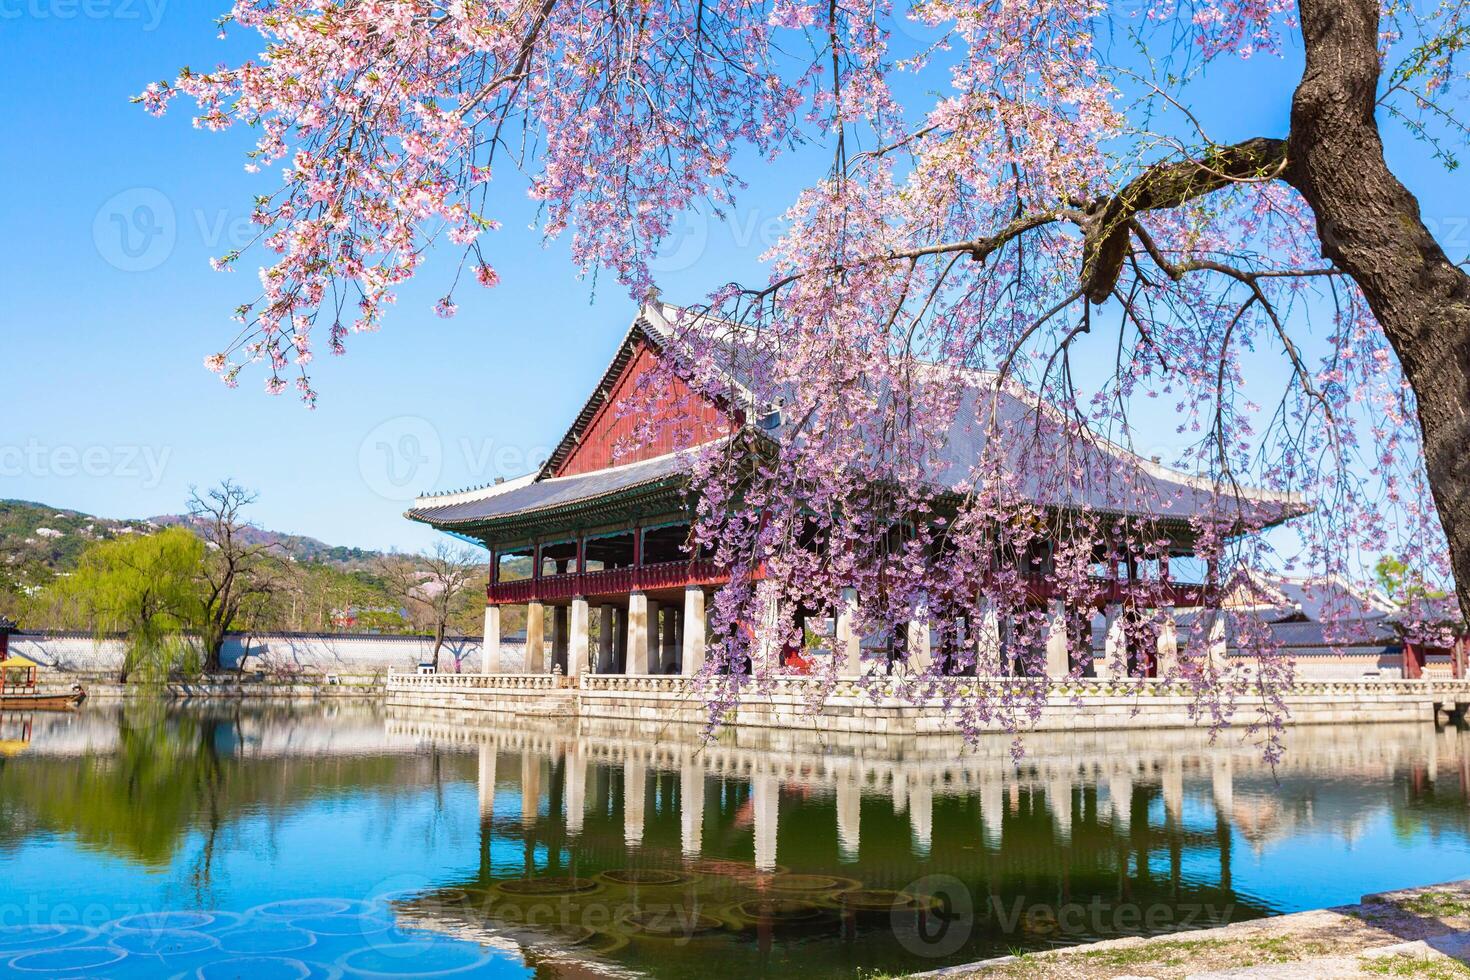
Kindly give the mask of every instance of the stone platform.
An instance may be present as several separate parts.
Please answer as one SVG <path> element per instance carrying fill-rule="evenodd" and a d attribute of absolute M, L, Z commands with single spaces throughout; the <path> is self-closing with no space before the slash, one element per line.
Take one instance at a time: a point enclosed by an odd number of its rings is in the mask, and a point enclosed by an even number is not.
<path fill-rule="evenodd" d="M 867 681 L 839 680 L 824 692 L 822 681 L 804 677 L 785 677 L 742 697 L 737 709 L 722 721 L 733 727 L 778 728 L 817 728 L 831 732 L 907 735 L 953 734 L 959 703 L 987 687 L 992 693 L 1045 684 L 1046 704 L 1028 729 L 1038 731 L 1193 728 L 1201 725 L 1195 700 L 1186 685 L 1154 680 L 1097 680 L 963 679 L 954 687 L 955 702 L 948 707 L 939 699 L 917 704 L 894 689 L 874 689 Z M 708 695 L 698 679 L 679 676 L 508 674 L 387 675 L 386 702 L 395 706 L 489 711 L 517 715 L 544 715 L 696 725 L 709 722 Z M 1329 724 L 1375 722 L 1432 722 L 1446 716 L 1462 717 L 1470 701 L 1470 680 L 1429 679 L 1366 681 L 1306 681 L 1295 684 L 1283 697 L 1292 724 Z M 1247 697 L 1237 701 L 1236 719 L 1253 718 L 1259 703 Z"/>

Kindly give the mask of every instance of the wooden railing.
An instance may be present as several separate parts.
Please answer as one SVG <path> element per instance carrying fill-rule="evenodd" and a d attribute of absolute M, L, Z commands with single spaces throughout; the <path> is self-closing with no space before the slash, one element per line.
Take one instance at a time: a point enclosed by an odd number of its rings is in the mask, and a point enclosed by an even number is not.
<path fill-rule="evenodd" d="M 623 595 L 631 592 L 678 588 L 693 585 L 707 586 L 725 584 L 730 577 L 711 560 L 687 561 L 680 560 L 632 567 L 553 575 L 490 584 L 487 588 L 487 601 L 492 604 L 517 604 L 535 601 L 559 600 L 582 596 Z"/>

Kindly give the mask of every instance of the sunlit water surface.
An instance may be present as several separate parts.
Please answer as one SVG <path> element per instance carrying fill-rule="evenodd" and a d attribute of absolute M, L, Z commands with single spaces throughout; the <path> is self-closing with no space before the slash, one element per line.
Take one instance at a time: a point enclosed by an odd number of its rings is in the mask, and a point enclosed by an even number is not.
<path fill-rule="evenodd" d="M 144 703 L 64 714 L 0 715 L 0 974 L 42 976 L 362 977 L 626 973 L 683 978 L 798 973 L 811 977 L 925 969 L 997 954 L 1140 932 L 1161 932 L 1354 901 L 1367 892 L 1470 876 L 1467 735 L 1417 725 L 1297 730 L 1274 773 L 1255 749 L 1229 740 L 1212 749 L 1198 732 L 1032 735 L 1019 765 L 1002 737 L 973 750 L 945 739 L 822 739 L 810 733 L 729 732 L 714 746 L 659 727 L 423 712 L 365 706 L 169 708 Z"/>

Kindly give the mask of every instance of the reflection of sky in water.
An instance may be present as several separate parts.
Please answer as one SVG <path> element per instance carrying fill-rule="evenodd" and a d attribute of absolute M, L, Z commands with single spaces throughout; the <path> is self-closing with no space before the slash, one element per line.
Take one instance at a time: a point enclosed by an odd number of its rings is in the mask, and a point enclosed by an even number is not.
<path fill-rule="evenodd" d="M 916 969 L 1113 934 L 1117 908 L 1154 909 L 1163 928 L 1198 906 L 1244 918 L 1355 901 L 1363 893 L 1470 876 L 1470 827 L 1462 781 L 1470 766 L 1455 736 L 1435 736 L 1437 780 L 1428 779 L 1425 733 L 1391 726 L 1337 730 L 1305 746 L 1277 779 L 1241 751 L 1223 769 L 1210 749 L 1164 749 L 1139 733 L 1114 753 L 1105 737 L 1067 755 L 1065 741 L 1036 744 L 1021 769 L 960 756 L 964 779 L 928 784 L 923 773 L 956 757 L 873 743 L 865 747 L 882 778 L 842 789 L 845 746 L 734 749 L 735 769 L 690 764 L 666 731 L 574 740 L 549 724 L 539 744 L 579 745 L 579 762 L 527 748 L 525 725 L 472 719 L 408 737 L 373 711 L 253 713 L 236 715 L 179 714 L 117 733 L 105 712 L 85 711 L 74 728 L 39 729 L 31 749 L 0 766 L 0 974 L 40 976 L 266 976 L 523 975 L 550 956 L 678 978 L 795 972 L 812 977 Z M 1100 903 L 1104 918 L 1065 928 L 1067 904 Z M 799 757 L 809 777 L 752 779 L 752 768 L 790 766 Z M 1134 759 L 1131 778 L 1091 777 L 1091 767 Z M 629 807 L 629 788 L 642 778 L 642 811 Z M 568 826 L 566 800 L 580 800 L 581 821 Z M 1113 794 L 1126 794 L 1128 814 L 1118 814 Z"/>

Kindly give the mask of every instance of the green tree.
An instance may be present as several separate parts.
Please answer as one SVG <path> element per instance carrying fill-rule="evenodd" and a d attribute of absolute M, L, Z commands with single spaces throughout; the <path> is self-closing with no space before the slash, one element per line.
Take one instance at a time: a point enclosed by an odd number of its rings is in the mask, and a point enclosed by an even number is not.
<path fill-rule="evenodd" d="M 120 680 L 140 676 L 145 680 L 159 680 L 176 670 L 195 667 L 198 651 L 192 647 L 185 633 L 203 615 L 197 576 L 206 552 L 203 540 L 183 528 L 170 528 L 151 535 L 125 537 L 94 544 L 83 553 L 77 570 L 47 589 L 50 608 L 60 611 L 65 625 L 89 629 L 100 635 L 115 632 L 125 633 L 127 648 Z"/>

